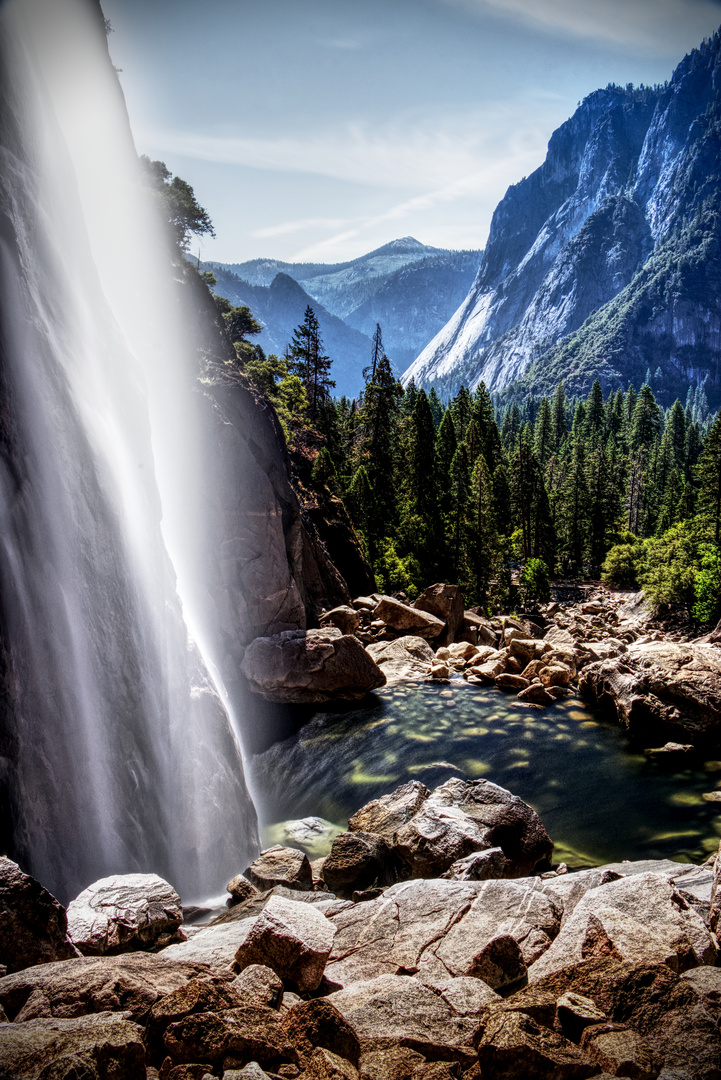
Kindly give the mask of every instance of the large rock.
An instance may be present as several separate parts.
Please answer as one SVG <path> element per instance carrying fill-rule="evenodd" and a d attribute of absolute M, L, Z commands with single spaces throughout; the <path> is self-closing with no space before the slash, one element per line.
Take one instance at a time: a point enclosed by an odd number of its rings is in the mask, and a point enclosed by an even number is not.
<path fill-rule="evenodd" d="M 108 1011 L 127 1012 L 134 1021 L 142 1022 L 156 1001 L 186 985 L 188 981 L 208 970 L 203 965 L 166 959 L 166 954 L 130 953 L 117 956 L 84 957 L 32 967 L 0 979 L 0 1003 L 10 1020 L 18 1022 L 45 1017 L 65 1018 Z"/>
<path fill-rule="evenodd" d="M 315 1048 L 323 1048 L 357 1066 L 361 1049 L 357 1033 L 353 1025 L 349 1023 L 333 1001 L 332 996 L 298 1003 L 291 1007 L 284 1016 L 282 1022 L 283 1028 L 302 1060 L 310 1058 Z"/>
<path fill-rule="evenodd" d="M 360 616 L 356 610 L 348 605 L 341 605 L 327 612 L 320 617 L 319 621 L 320 627 L 332 626 L 337 628 L 344 634 L 354 634 L 358 627 L 360 622 Z"/>
<path fill-rule="evenodd" d="M 584 959 L 605 956 L 636 962 L 663 963 L 677 971 L 715 962 L 717 953 L 713 941 L 701 917 L 663 874 L 645 873 L 622 878 L 588 891 L 578 903 L 551 947 L 530 968 L 529 979 L 535 982 L 547 975 Z"/>
<path fill-rule="evenodd" d="M 392 792 L 366 804 L 349 819 L 348 828 L 352 831 L 359 830 L 375 833 L 384 837 L 389 843 L 393 842 L 395 833 L 417 813 L 430 794 L 429 789 L 419 781 L 409 781 Z"/>
<path fill-rule="evenodd" d="M 3 856 L 0 860 L 0 963 L 11 973 L 33 965 L 62 960 L 79 955 L 68 936 L 66 911 L 58 901 L 35 879 L 22 871 L 16 863 Z"/>
<path fill-rule="evenodd" d="M 387 679 L 356 636 L 343 634 L 333 626 L 322 629 L 285 631 L 271 637 L 256 638 L 246 649 L 241 668 L 253 691 L 272 701 L 292 703 L 318 703 L 333 700 L 351 700 L 361 698 L 372 690 L 384 685 Z"/>
<path fill-rule="evenodd" d="M 163 1040 L 165 1049 L 174 1063 L 205 1062 L 223 1065 L 223 1071 L 256 1061 L 261 1064 L 298 1063 L 298 1054 L 283 1029 L 279 1015 L 275 1010 L 258 1006 L 245 1006 L 219 1012 L 193 1013 L 167 1028 Z"/>
<path fill-rule="evenodd" d="M 639 737 L 652 739 L 656 745 L 668 738 L 694 743 L 716 741 L 721 737 L 721 650 L 712 645 L 660 641 L 633 645 L 622 656 L 590 664 L 583 671 L 579 681 L 579 689 L 586 698 L 599 706 L 612 708 L 621 724 Z"/>
<path fill-rule="evenodd" d="M 68 1019 L 35 1019 L 23 1024 L 0 1024 L 0 1075 L 8 1080 L 121 1080 L 146 1080 L 145 1051 L 142 1028 L 117 1014 L 105 1013 Z"/>
<path fill-rule="evenodd" d="M 510 1011 L 498 1013 L 485 1025 L 476 1040 L 482 1080 L 526 1080 L 532 1076 L 535 1080 L 581 1080 L 599 1073 L 599 1068 L 595 1061 L 562 1035 L 542 1026 L 524 1012 Z"/>
<path fill-rule="evenodd" d="M 269 966 L 283 979 L 289 979 L 296 984 L 301 993 L 315 990 L 320 984 L 336 931 L 335 926 L 310 904 L 291 901 L 279 896 L 273 896 L 257 918 L 235 955 L 235 965 L 238 972 L 253 964 Z"/>
<path fill-rule="evenodd" d="M 171 1024 L 179 1022 L 189 1015 L 210 1012 L 217 1012 L 240 1007 L 248 1004 L 235 987 L 229 984 L 227 978 L 205 974 L 190 980 L 182 986 L 160 999 L 152 1006 L 147 1021 L 147 1042 L 150 1054 L 160 1063 L 163 1056 L 163 1035 Z"/>
<path fill-rule="evenodd" d="M 157 944 L 167 944 L 183 921 L 180 897 L 168 882 L 154 874 L 130 874 L 107 877 L 100 879 L 81 892 L 68 906 L 68 931 L 75 945 L 85 955 L 126 952 L 152 947 Z"/>
<path fill-rule="evenodd" d="M 445 628 L 445 622 L 434 615 L 418 609 L 386 595 L 382 595 L 376 605 L 374 611 L 375 618 L 383 621 L 387 627 L 401 634 L 409 634 L 432 640 L 437 639 L 443 632 Z"/>
<path fill-rule="evenodd" d="M 436 644 L 442 646 L 448 645 L 454 641 L 463 623 L 464 615 L 464 603 L 460 588 L 456 585 L 439 583 L 426 588 L 413 602 L 413 607 L 428 613 L 445 622 L 445 628 L 436 640 Z"/>
<path fill-rule="evenodd" d="M 224 973 L 230 970 L 239 947 L 243 944 L 255 923 L 257 917 L 249 916 L 203 928 L 192 936 L 189 941 L 168 946 L 162 952 L 163 957 L 172 960 L 206 965 L 213 972 Z"/>
<path fill-rule="evenodd" d="M 407 635 L 388 642 L 375 642 L 367 645 L 367 651 L 383 672 L 388 685 L 426 678 L 435 659 L 432 648 L 423 637 Z"/>
<path fill-rule="evenodd" d="M 475 1019 L 456 1012 L 452 1005 L 436 991 L 409 976 L 382 975 L 368 981 L 356 983 L 343 990 L 330 995 L 328 999 L 339 1011 L 358 1033 L 361 1049 L 365 1052 L 389 1048 L 400 1043 L 430 1057 L 439 1057 L 471 1063 L 474 1057 L 471 1044 L 476 1025 Z"/>
<path fill-rule="evenodd" d="M 553 845 L 538 815 L 519 798 L 499 786 L 484 780 L 468 781 L 453 778 L 433 792 L 414 817 L 398 830 L 395 842 L 395 853 L 410 877 L 436 877 L 445 872 L 453 863 L 475 851 L 500 846 L 509 862 L 507 876 L 529 875 L 537 866 L 550 858 Z"/>
<path fill-rule="evenodd" d="M 323 865 L 323 879 L 330 890 L 339 895 L 349 894 L 356 890 L 363 890 L 371 887 L 390 885 L 396 880 L 392 848 L 384 838 L 376 833 L 357 831 L 342 833 L 333 840 L 332 848 Z"/>
<path fill-rule="evenodd" d="M 270 889 L 277 885 L 282 885 L 293 890 L 310 891 L 313 887 L 312 871 L 307 855 L 297 849 L 276 845 L 263 851 L 246 872 L 247 876 L 258 889 Z"/>

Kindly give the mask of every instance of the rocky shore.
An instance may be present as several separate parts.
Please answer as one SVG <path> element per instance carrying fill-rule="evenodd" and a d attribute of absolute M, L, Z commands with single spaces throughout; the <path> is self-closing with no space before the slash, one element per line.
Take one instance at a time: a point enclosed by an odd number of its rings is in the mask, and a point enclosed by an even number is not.
<path fill-rule="evenodd" d="M 14 1080 L 356 1080 L 522 1080 L 623 1076 L 649 1080 L 716 1080 L 721 1062 L 721 973 L 718 935 L 721 919 L 721 851 L 703 866 L 667 862 L 623 863 L 570 873 L 552 863 L 552 843 L 536 813 L 520 799 L 491 782 L 453 779 L 433 791 L 414 781 L 357 810 L 324 859 L 311 863 L 301 849 L 273 846 L 228 883 L 229 905 L 220 915 L 184 907 L 172 886 L 153 874 L 133 874 L 96 881 L 65 908 L 6 857 L 0 863 L 0 1076 Z"/>
<path fill-rule="evenodd" d="M 365 596 L 321 614 L 319 629 L 290 631 L 252 641 L 245 652 L 241 668 L 253 691 L 274 701 L 313 703 L 358 698 L 381 686 L 416 679 L 443 681 L 459 674 L 472 683 L 493 685 L 516 696 L 529 707 L 542 707 L 577 691 L 592 704 L 603 708 L 650 749 L 680 752 L 684 747 L 717 744 L 721 738 L 721 630 L 691 642 L 668 632 L 653 618 L 640 593 L 617 593 L 599 586 L 580 604 L 544 604 L 533 616 L 485 618 L 475 610 L 466 610 L 458 586 L 437 583 L 412 602 L 379 594 Z"/>

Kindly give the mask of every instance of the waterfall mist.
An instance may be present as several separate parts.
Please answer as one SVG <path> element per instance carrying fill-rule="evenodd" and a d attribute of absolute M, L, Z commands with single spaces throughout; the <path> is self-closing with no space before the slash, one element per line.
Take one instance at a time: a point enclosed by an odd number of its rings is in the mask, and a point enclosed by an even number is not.
<path fill-rule="evenodd" d="M 120 89 L 107 52 L 102 14 L 93 0 L 16 0 L 1 7 L 0 256 L 2 268 L 0 362 L 0 778 L 3 818 L 2 847 L 65 901 L 101 875 L 142 870 L 164 874 L 187 900 L 208 894 L 241 869 L 258 848 L 255 813 L 246 789 L 238 741 L 207 668 L 192 624 L 198 513 L 202 513 L 202 484 L 194 375 L 196 363 L 172 278 L 167 240 L 145 195 Z"/>

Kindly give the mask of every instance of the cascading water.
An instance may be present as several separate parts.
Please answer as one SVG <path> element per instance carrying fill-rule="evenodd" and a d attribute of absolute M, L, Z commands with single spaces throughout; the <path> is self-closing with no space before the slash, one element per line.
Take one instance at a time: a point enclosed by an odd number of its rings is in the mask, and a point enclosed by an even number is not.
<path fill-rule="evenodd" d="M 102 15 L 92 0 L 16 0 L 2 6 L 0 249 L 2 268 L 0 364 L 0 781 L 3 815 L 2 847 L 64 900 L 104 874 L 143 870 L 164 874 L 186 899 L 212 891 L 241 869 L 258 846 L 255 813 L 246 789 L 238 743 L 200 653 L 190 644 L 179 596 L 192 593 L 193 515 L 198 512 L 201 484 L 190 358 L 163 238 L 144 198 L 124 104 L 107 52 Z"/>

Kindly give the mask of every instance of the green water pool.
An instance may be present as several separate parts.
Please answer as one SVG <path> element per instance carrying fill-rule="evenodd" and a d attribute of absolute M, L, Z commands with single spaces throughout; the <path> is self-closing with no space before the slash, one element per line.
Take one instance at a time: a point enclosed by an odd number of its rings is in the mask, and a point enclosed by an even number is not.
<path fill-rule="evenodd" d="M 314 815 L 346 828 L 348 817 L 363 804 L 414 778 L 433 788 L 454 774 L 469 779 L 486 778 L 520 796 L 538 811 L 555 845 L 554 859 L 578 867 L 623 859 L 664 858 L 700 862 L 717 849 L 721 832 L 721 804 L 705 801 L 702 794 L 721 788 L 721 760 L 689 759 L 673 763 L 653 761 L 631 745 L 624 731 L 590 713 L 580 700 L 572 697 L 543 710 L 523 706 L 514 696 L 454 679 L 449 684 L 407 683 L 375 693 L 363 706 L 338 713 L 320 712 L 294 736 L 277 743 L 248 761 L 250 778 L 268 843 L 278 837 L 277 822 Z"/>

